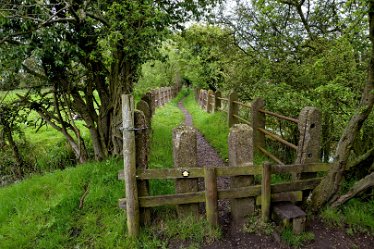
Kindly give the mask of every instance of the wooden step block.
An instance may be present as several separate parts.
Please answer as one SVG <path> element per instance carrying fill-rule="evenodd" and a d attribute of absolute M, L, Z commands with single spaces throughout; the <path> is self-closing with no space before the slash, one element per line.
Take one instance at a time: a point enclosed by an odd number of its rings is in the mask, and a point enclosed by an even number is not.
<path fill-rule="evenodd" d="M 289 202 L 281 202 L 279 203 L 275 203 L 273 206 L 273 217 L 276 219 L 281 220 L 284 226 L 288 226 L 292 223 L 293 233 L 295 234 L 299 234 L 303 232 L 305 230 L 306 214 L 301 208 Z"/>

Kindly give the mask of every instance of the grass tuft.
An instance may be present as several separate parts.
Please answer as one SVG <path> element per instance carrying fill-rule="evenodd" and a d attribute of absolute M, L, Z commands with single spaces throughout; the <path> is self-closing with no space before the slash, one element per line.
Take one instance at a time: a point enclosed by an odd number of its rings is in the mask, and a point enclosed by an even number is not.
<path fill-rule="evenodd" d="M 281 236 L 282 240 L 284 240 L 289 246 L 296 247 L 300 247 L 307 243 L 308 243 L 314 240 L 315 239 L 315 235 L 311 232 L 305 232 L 298 235 L 293 234 L 292 229 L 293 228 L 287 228 L 282 231 Z"/>

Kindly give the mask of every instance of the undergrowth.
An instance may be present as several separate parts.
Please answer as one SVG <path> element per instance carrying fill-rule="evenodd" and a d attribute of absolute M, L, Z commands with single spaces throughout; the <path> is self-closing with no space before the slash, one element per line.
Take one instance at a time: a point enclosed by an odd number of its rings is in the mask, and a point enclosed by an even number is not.
<path fill-rule="evenodd" d="M 359 199 L 352 199 L 338 209 L 334 209 L 329 207 L 322 211 L 321 216 L 326 223 L 331 226 L 338 227 L 346 229 L 347 234 L 352 235 L 359 233 L 363 233 L 374 234 L 374 199 L 364 201 Z"/>

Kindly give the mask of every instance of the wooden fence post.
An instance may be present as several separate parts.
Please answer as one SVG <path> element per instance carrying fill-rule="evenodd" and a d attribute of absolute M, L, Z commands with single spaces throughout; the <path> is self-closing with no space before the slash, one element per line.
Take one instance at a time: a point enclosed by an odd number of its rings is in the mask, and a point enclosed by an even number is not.
<path fill-rule="evenodd" d="M 204 90 L 202 89 L 200 89 L 199 100 L 200 98 L 199 104 L 201 108 L 203 108 L 203 104 L 204 94 Z"/>
<path fill-rule="evenodd" d="M 297 153 L 297 157 L 295 163 L 299 164 L 314 163 L 319 162 L 320 160 L 321 139 L 322 133 L 322 127 L 321 112 L 317 108 L 311 107 L 304 107 L 300 113 L 299 118 L 299 122 L 298 127 L 300 135 L 298 145 Z M 300 175 L 294 175 L 294 178 L 299 179 L 304 179 L 314 177 L 317 173 L 303 173 Z"/>
<path fill-rule="evenodd" d="M 122 95 L 122 103 L 123 135 L 123 155 L 124 161 L 125 183 L 126 201 L 127 223 L 128 232 L 130 237 L 137 237 L 139 234 L 139 210 L 138 193 L 136 175 L 135 137 L 134 130 L 134 101 L 132 95 Z"/>
<path fill-rule="evenodd" d="M 208 113 L 209 113 L 213 112 L 214 97 L 210 96 L 215 94 L 214 93 L 212 90 L 208 90 L 207 93 L 207 105 L 206 109 Z"/>
<path fill-rule="evenodd" d="M 198 88 L 194 88 L 195 100 L 198 104 L 199 103 L 200 95 L 200 89 Z"/>
<path fill-rule="evenodd" d="M 218 201 L 217 184 L 217 180 L 215 168 L 210 168 L 206 167 L 204 168 L 205 180 L 204 178 L 205 186 L 206 211 L 207 219 L 210 225 L 214 227 L 218 227 Z"/>
<path fill-rule="evenodd" d="M 154 102 L 152 98 L 153 98 L 153 94 L 151 92 L 147 92 L 141 99 L 143 101 L 147 103 L 149 108 L 150 113 L 151 117 L 154 113 Z"/>
<path fill-rule="evenodd" d="M 157 90 L 153 90 L 154 98 L 154 104 L 156 110 L 159 105 L 159 89 L 155 89 Z"/>
<path fill-rule="evenodd" d="M 136 133 L 135 131 L 136 161 L 136 169 L 147 169 L 148 163 L 149 139 L 148 126 L 150 115 L 149 116 L 150 111 L 146 102 L 140 101 L 137 105 L 137 109 L 134 113 L 135 123 Z M 139 214 L 140 224 L 147 225 L 151 223 L 151 214 L 149 208 L 139 208 Z M 139 196 L 149 196 L 149 184 L 147 180 L 137 181 L 138 192 Z"/>
<path fill-rule="evenodd" d="M 216 91 L 215 95 L 214 104 L 214 112 L 220 111 L 219 110 L 221 107 L 221 101 L 222 100 L 218 99 L 222 97 L 222 95 L 220 91 Z"/>
<path fill-rule="evenodd" d="M 229 151 L 229 166 L 243 166 L 244 164 L 249 165 L 247 164 L 253 163 L 253 148 L 252 141 L 253 131 L 251 127 L 245 124 L 235 124 L 230 130 L 228 139 Z M 247 216 L 253 214 L 255 207 L 255 198 L 241 198 L 239 199 L 233 199 L 231 202 L 231 209 L 232 215 L 234 222 L 239 224 L 244 221 Z M 231 178 L 231 188 L 245 187 L 253 185 L 254 181 L 254 176 L 236 176 Z"/>
<path fill-rule="evenodd" d="M 258 98 L 252 102 L 251 106 L 252 106 L 251 110 L 252 114 L 252 118 L 253 136 L 253 143 L 255 151 L 259 152 L 258 146 L 265 148 L 265 135 L 257 129 L 261 128 L 265 130 L 265 125 L 266 119 L 265 114 L 259 111 L 260 109 L 264 109 L 265 105 L 264 99 Z"/>
<path fill-rule="evenodd" d="M 263 165 L 262 183 L 261 194 L 261 208 L 262 218 L 263 222 L 268 222 L 270 217 L 271 194 L 271 164 L 267 162 L 266 161 Z"/>
<path fill-rule="evenodd" d="M 189 171 L 188 173 L 188 168 L 197 167 L 197 145 L 196 132 L 194 128 L 187 126 L 183 125 L 173 129 L 173 153 L 174 167 L 181 168 L 185 176 L 185 179 L 176 179 L 176 193 L 183 193 L 198 192 L 198 179 L 188 179 Z M 186 204 L 178 205 L 177 208 L 178 215 L 181 217 L 185 217 L 189 215 L 198 216 L 198 203 L 192 204 Z"/>
<path fill-rule="evenodd" d="M 233 102 L 238 100 L 238 98 L 237 93 L 233 91 L 229 94 L 228 101 L 228 125 L 230 128 L 235 124 L 239 123 L 237 119 L 234 115 L 238 115 L 238 105 Z"/>

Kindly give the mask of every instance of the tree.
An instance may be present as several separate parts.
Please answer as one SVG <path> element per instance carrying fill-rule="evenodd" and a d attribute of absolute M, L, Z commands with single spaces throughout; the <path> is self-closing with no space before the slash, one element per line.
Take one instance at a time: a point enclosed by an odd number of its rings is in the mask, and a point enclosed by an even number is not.
<path fill-rule="evenodd" d="M 47 1 L 28 0 L 22 1 L 2 0 L 0 12 L 0 51 L 3 68 L 10 69 L 13 64 L 13 73 L 25 72 L 32 78 L 38 78 L 40 83 L 38 87 L 33 86 L 33 92 L 38 98 L 25 95 L 22 102 L 39 113 L 41 117 L 53 127 L 64 134 L 80 162 L 84 162 L 88 156 L 79 130 L 70 117 L 71 110 L 80 114 L 90 133 L 96 159 L 101 159 L 111 155 L 119 155 L 122 149 L 122 138 L 119 128 L 121 124 L 120 95 L 124 93 L 131 93 L 138 76 L 138 68 L 145 60 L 154 56 L 161 42 L 171 27 L 179 28 L 184 21 L 194 15 L 201 16 L 217 0 L 197 1 L 152 1 L 148 0 L 136 1 L 63 1 L 59 0 Z M 41 90 L 46 87 L 50 87 L 47 94 Z M 33 62 L 31 67 L 26 61 Z"/>
<path fill-rule="evenodd" d="M 313 191 L 312 200 L 313 208 L 317 210 L 323 205 L 329 202 L 331 203 L 336 201 L 341 184 L 344 175 L 344 171 L 347 169 L 348 161 L 353 144 L 363 124 L 372 111 L 374 103 L 374 1 L 372 0 L 367 1 L 369 29 L 369 37 L 371 44 L 371 53 L 366 84 L 363 90 L 360 104 L 345 129 L 340 139 L 336 149 L 333 167 L 329 171 L 327 176 L 322 180 L 319 186 Z M 361 180 L 354 186 L 349 194 L 338 199 L 336 205 L 344 202 L 355 195 L 365 190 L 370 187 L 374 186 L 374 172 Z"/>

